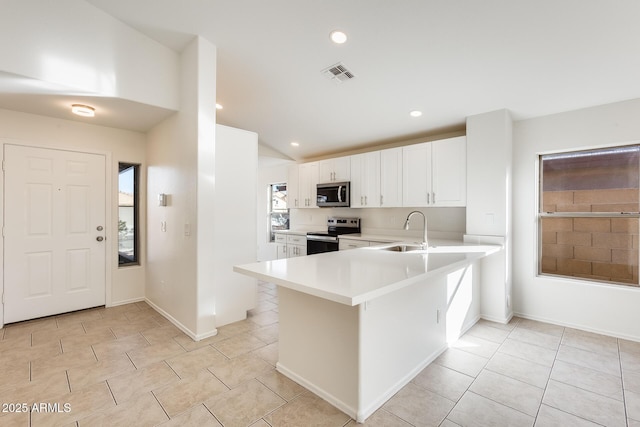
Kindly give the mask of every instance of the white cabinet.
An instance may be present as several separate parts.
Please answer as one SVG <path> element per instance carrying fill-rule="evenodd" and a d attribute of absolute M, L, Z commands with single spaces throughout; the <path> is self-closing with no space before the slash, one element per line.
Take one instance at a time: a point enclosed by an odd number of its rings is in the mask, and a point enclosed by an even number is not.
<path fill-rule="evenodd" d="M 457 137 L 449 139 L 419 144 L 403 147 L 403 205 L 408 207 L 427 206 L 466 206 L 466 137 Z"/>
<path fill-rule="evenodd" d="M 277 259 L 289 258 L 299 256 L 305 256 L 307 251 L 306 246 L 306 235 L 289 234 L 281 233 L 275 233 L 275 239 L 277 250 Z"/>
<path fill-rule="evenodd" d="M 351 207 L 380 207 L 380 201 L 381 197 L 380 188 L 380 151 L 375 151 L 351 156 Z"/>
<path fill-rule="evenodd" d="M 350 156 L 342 157 L 324 160 L 318 162 L 319 166 L 319 183 L 350 181 L 351 177 L 351 169 Z"/>
<path fill-rule="evenodd" d="M 402 193 L 403 178 L 402 174 L 403 168 L 403 156 L 401 147 L 397 147 L 380 151 L 380 207 L 399 207 L 403 206 Z"/>
<path fill-rule="evenodd" d="M 345 250 L 359 248 L 363 247 L 367 247 L 370 245 L 369 241 L 343 238 L 339 238 L 339 250 Z"/>
<path fill-rule="evenodd" d="M 288 208 L 297 208 L 301 207 L 302 203 L 299 194 L 299 167 L 298 163 L 293 165 L 289 166 L 288 170 L 287 193 L 288 204 Z"/>
<path fill-rule="evenodd" d="M 298 188 L 299 203 L 298 208 L 311 208 L 316 207 L 317 197 L 317 190 L 316 186 L 318 182 L 318 162 L 313 162 L 311 163 L 306 163 L 299 165 L 298 172 L 299 173 L 298 180 L 299 187 Z"/>
<path fill-rule="evenodd" d="M 291 257 L 304 256 L 307 254 L 306 239 L 306 235 L 287 235 L 287 249 L 288 257 L 291 258 Z"/>

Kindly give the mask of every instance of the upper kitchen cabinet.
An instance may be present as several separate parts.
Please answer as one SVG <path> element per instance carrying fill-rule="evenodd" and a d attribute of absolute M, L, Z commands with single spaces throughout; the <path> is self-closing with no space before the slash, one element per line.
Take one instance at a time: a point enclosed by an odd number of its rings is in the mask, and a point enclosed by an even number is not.
<path fill-rule="evenodd" d="M 300 164 L 298 168 L 298 182 L 299 186 L 298 189 L 299 203 L 297 207 L 302 208 L 313 208 L 317 206 L 317 196 L 318 172 L 319 168 L 318 162 L 312 162 L 310 163 Z"/>
<path fill-rule="evenodd" d="M 456 207 L 466 205 L 466 136 L 453 138 L 403 147 L 403 205 L 409 207 L 413 206 Z"/>
<path fill-rule="evenodd" d="M 402 197 L 403 175 L 402 177 L 403 165 L 403 153 L 401 147 L 397 147 L 380 151 L 380 207 L 401 207 L 403 202 Z"/>
<path fill-rule="evenodd" d="M 380 151 L 375 151 L 351 156 L 351 207 L 359 208 L 362 207 L 380 207 L 381 196 L 380 189 L 381 184 L 380 179 Z"/>
<path fill-rule="evenodd" d="M 350 181 L 351 177 L 351 161 L 350 156 L 342 157 L 324 160 L 318 162 L 319 172 L 319 178 L 318 183 L 326 183 L 335 182 Z"/>
<path fill-rule="evenodd" d="M 299 164 L 293 164 L 288 167 L 287 195 L 288 202 L 288 208 L 296 208 L 301 207 L 301 201 L 299 193 Z"/>

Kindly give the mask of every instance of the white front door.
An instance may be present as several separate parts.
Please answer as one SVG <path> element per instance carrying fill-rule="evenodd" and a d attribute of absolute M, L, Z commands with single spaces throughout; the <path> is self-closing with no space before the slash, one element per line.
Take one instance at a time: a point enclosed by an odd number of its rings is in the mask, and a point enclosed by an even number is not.
<path fill-rule="evenodd" d="M 4 324 L 98 306 L 105 304 L 105 192 L 105 156 L 78 152 L 20 146 L 6 144 L 4 150 Z"/>

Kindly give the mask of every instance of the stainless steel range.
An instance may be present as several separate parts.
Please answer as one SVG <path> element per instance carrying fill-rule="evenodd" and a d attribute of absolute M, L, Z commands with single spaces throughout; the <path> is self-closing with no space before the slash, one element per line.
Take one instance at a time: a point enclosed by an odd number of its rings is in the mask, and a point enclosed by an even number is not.
<path fill-rule="evenodd" d="M 331 217 L 327 219 L 327 232 L 311 232 L 307 233 L 307 255 L 333 251 L 338 251 L 339 245 L 339 235 L 346 234 L 361 233 L 360 222 L 360 218 Z"/>

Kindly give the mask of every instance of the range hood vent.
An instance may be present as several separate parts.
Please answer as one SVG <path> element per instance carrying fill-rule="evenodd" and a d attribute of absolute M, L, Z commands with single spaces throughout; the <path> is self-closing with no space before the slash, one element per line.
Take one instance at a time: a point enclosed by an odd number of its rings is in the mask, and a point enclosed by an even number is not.
<path fill-rule="evenodd" d="M 321 71 L 321 73 L 330 79 L 336 81 L 334 82 L 341 83 L 352 79 L 356 77 L 351 71 L 347 69 L 345 65 L 341 63 L 336 64 L 331 66 Z"/>

